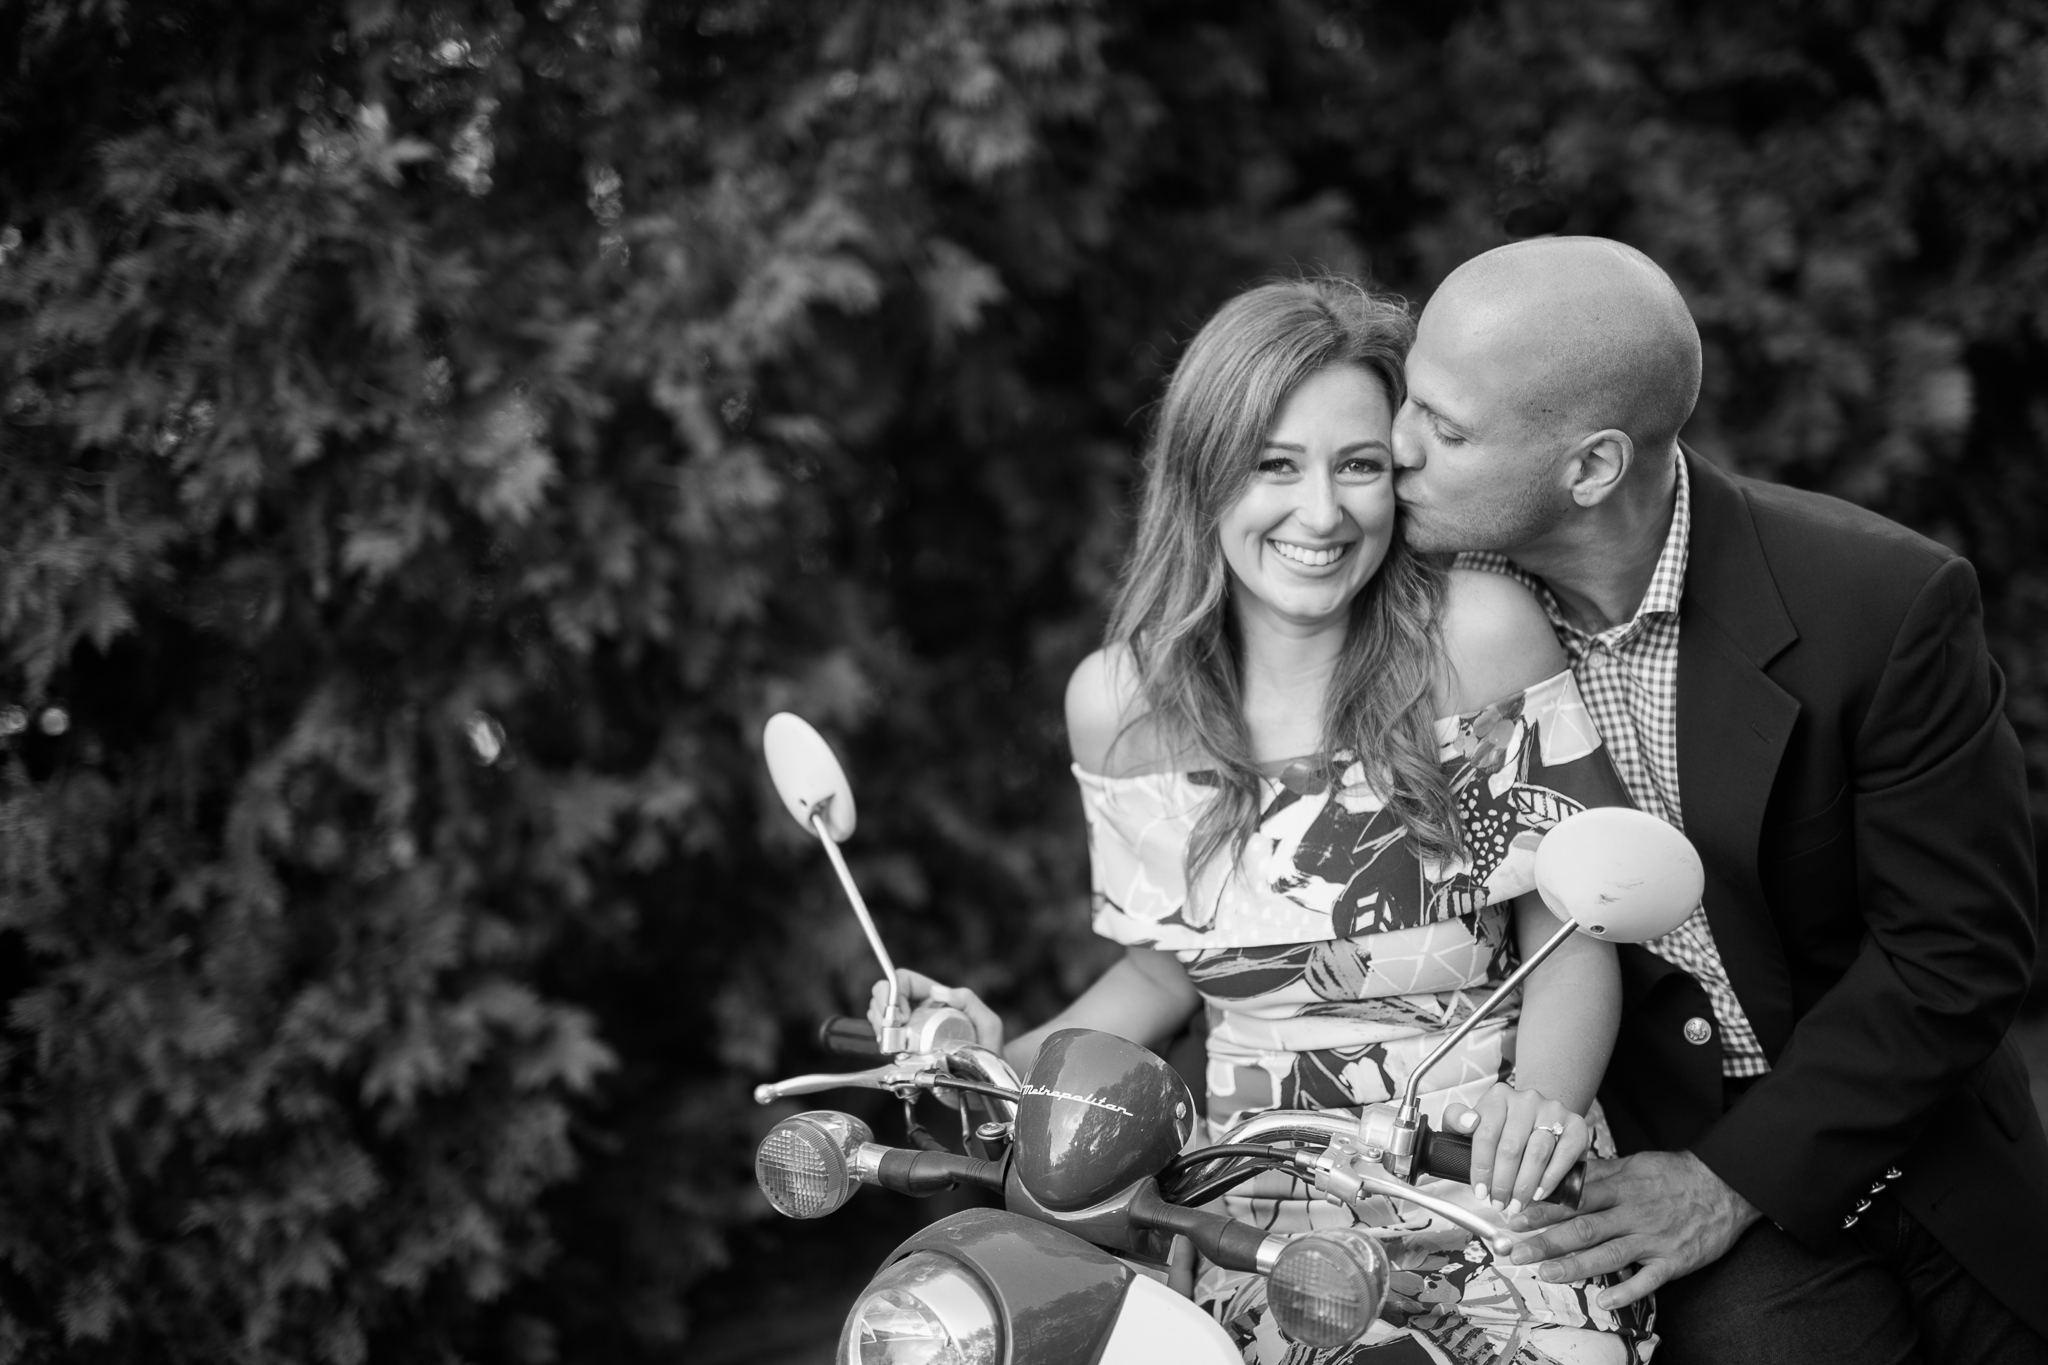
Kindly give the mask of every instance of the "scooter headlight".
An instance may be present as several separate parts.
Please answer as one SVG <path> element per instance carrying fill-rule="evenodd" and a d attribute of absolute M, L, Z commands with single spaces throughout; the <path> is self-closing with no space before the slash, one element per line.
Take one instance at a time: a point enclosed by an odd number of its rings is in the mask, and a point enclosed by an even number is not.
<path fill-rule="evenodd" d="M 997 1365 L 1004 1357 L 1004 1333 L 989 1295 L 964 1266 L 935 1252 L 917 1252 L 887 1268 L 868 1286 L 849 1316 L 836 1359 L 838 1365 Z"/>
<path fill-rule="evenodd" d="M 1322 1230 L 1295 1238 L 1280 1251 L 1269 1277 L 1268 1302 L 1277 1326 L 1289 1339 L 1320 1350 L 1347 1345 L 1362 1336 L 1379 1314 L 1387 1292 L 1392 1267 L 1379 1241 L 1354 1228 Z"/>
<path fill-rule="evenodd" d="M 756 1182 L 777 1212 L 799 1220 L 821 1217 L 843 1206 L 860 1183 L 851 1159 L 862 1143 L 872 1141 L 872 1131 L 862 1120 L 834 1111 L 810 1111 L 779 1121 L 761 1142 L 756 1155 Z"/>

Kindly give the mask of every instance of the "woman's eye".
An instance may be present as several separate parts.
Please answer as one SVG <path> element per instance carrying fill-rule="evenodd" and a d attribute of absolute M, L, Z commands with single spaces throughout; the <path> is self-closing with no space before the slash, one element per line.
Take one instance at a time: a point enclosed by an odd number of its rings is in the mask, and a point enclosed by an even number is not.
<path fill-rule="evenodd" d="M 1292 460 L 1285 457 L 1267 457 L 1260 460 L 1257 467 L 1260 473 L 1273 474 L 1284 474 L 1292 471 L 1294 467 Z"/>
<path fill-rule="evenodd" d="M 1351 477 L 1367 477 L 1384 472 L 1386 464 L 1382 459 L 1361 457 L 1347 460 L 1341 468 L 1341 473 Z"/>

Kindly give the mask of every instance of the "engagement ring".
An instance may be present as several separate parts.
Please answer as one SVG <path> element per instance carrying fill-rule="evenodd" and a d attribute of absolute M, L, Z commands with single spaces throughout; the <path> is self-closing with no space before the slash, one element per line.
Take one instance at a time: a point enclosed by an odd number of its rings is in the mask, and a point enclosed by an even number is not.
<path fill-rule="evenodd" d="M 1565 1126 L 1561 1121 L 1546 1125 L 1536 1125 L 1536 1130 L 1548 1132 L 1560 1141 L 1565 1134 Z"/>

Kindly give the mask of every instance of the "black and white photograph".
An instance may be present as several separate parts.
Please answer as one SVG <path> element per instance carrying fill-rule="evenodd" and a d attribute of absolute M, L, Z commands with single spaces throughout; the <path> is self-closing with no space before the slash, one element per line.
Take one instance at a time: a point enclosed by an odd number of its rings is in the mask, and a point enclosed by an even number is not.
<path fill-rule="evenodd" d="M 2048 0 L 0 0 L 0 1365 L 2048 1365 L 2048 965 L 2038 879 L 2048 824 Z"/>

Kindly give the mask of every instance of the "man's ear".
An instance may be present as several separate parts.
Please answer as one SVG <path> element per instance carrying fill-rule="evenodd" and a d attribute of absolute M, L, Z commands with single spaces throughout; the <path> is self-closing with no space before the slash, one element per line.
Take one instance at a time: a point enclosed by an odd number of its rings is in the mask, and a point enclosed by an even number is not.
<path fill-rule="evenodd" d="M 1566 484 L 1575 502 L 1581 507 L 1590 508 L 1603 502 L 1622 486 L 1633 465 L 1634 449 L 1632 440 L 1625 432 L 1615 429 L 1605 429 L 1581 438 L 1574 444 L 1565 461 Z"/>

